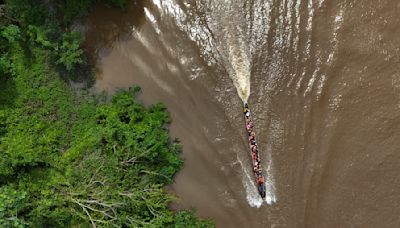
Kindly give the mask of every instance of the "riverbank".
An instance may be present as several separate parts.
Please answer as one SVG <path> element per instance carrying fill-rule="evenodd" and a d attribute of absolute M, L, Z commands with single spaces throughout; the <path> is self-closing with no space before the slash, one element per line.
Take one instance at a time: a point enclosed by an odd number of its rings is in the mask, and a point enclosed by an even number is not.
<path fill-rule="evenodd" d="M 163 191 L 163 186 L 172 183 L 174 175 L 182 165 L 180 144 L 175 141 L 171 142 L 166 125 L 171 121 L 164 105 L 157 104 L 146 107 L 134 99 L 139 91 L 136 86 L 128 91 L 122 91 L 114 95 L 111 102 L 107 102 L 105 97 L 93 96 L 84 91 L 76 93 L 68 83 L 76 78 L 85 79 L 93 76 L 80 47 L 81 38 L 79 33 L 69 30 L 68 25 L 76 17 L 84 15 L 89 7 L 71 3 L 63 8 L 59 5 L 36 4 L 22 3 L 10 1 L 3 6 L 4 12 L 1 18 L 1 50 L 0 135 L 0 150 L 2 154 L 0 161 L 0 225 L 5 226 L 45 226 L 60 227 L 81 225 L 102 226 L 115 225 L 119 226 L 200 227 L 212 226 L 211 222 L 196 219 L 191 212 L 184 211 L 173 213 L 166 206 L 174 199 Z"/>
<path fill-rule="evenodd" d="M 130 34 L 113 41 L 100 51 L 96 89 L 113 92 L 137 83 L 144 89 L 140 99 L 147 104 L 162 100 L 169 108 L 173 122 L 170 126 L 172 135 L 182 140 L 185 165 L 176 177 L 171 189 L 181 200 L 173 208 L 196 208 L 199 215 L 213 218 L 220 227 L 316 227 L 320 225 L 349 227 L 355 224 L 366 227 L 382 224 L 392 227 L 399 224 L 396 212 L 396 201 L 389 200 L 398 196 L 399 183 L 394 181 L 399 174 L 398 164 L 399 138 L 398 130 L 399 78 L 396 72 L 398 52 L 392 45 L 399 46 L 397 4 L 393 1 L 369 1 L 339 2 L 323 1 L 313 4 L 302 1 L 246 1 L 234 0 L 221 5 L 218 1 L 198 1 L 194 4 L 185 4 L 192 1 L 168 1 L 150 0 L 146 6 L 145 14 L 138 29 L 127 30 Z M 265 174 L 271 182 L 266 189 L 274 192 L 277 201 L 271 205 L 260 202 L 253 180 L 251 163 L 243 126 L 242 105 L 227 69 L 231 68 L 233 63 L 225 60 L 229 53 L 226 43 L 228 34 L 249 44 L 251 69 L 251 94 L 249 99 L 252 109 Z M 98 28 L 107 17 L 110 26 L 104 29 L 106 35 L 107 30 L 117 32 L 123 25 L 136 19 L 137 14 L 110 15 L 96 10 L 93 26 Z M 236 32 L 230 23 L 241 28 L 243 33 Z"/>

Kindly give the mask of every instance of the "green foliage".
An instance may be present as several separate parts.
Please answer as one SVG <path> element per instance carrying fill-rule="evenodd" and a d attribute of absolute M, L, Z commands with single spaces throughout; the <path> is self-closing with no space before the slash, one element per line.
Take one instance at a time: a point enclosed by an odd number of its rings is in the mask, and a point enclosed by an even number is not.
<path fill-rule="evenodd" d="M 4 56 L 4 55 L 0 57 L 0 75 L 1 75 L 3 75 L 1 76 L 0 76 L 0 80 L 4 77 L 1 77 L 7 74 L 9 73 L 11 67 L 10 62 L 7 58 L 7 56 Z M 4 83 L 3 81 L 2 85 Z"/>
<path fill-rule="evenodd" d="M 12 43 L 18 41 L 16 40 L 20 39 L 20 30 L 18 26 L 14 25 L 9 25 L 4 28 L 3 28 L 1 32 L 1 36 L 8 40 L 8 42 Z"/>
<path fill-rule="evenodd" d="M 69 24 L 74 18 L 85 15 L 93 2 L 92 0 L 80 1 L 71 0 L 67 1 L 61 1 L 57 9 L 55 4 L 49 4 L 49 5 L 33 3 L 33 1 L 23 0 L 10 0 L 6 6 L 7 14 L 14 18 L 15 21 L 22 25 L 22 30 L 16 25 L 12 24 L 2 29 L 1 36 L 5 38 L 9 43 L 14 43 L 22 40 L 24 46 L 31 45 L 39 46 L 40 48 L 50 50 L 49 55 L 55 59 L 55 63 L 63 66 L 68 71 L 76 70 L 76 66 L 84 63 L 84 59 L 83 52 L 81 48 L 82 37 L 79 33 L 74 31 L 70 32 L 63 32 L 64 28 L 60 26 Z M 64 17 L 61 24 L 55 18 Z M 33 17 L 38 18 L 36 21 Z"/>
<path fill-rule="evenodd" d="M 179 156 L 181 148 L 177 141 L 170 141 L 167 126 L 170 120 L 165 106 L 161 104 L 146 107 L 135 100 L 135 95 L 141 90 L 137 87 L 117 93 L 110 102 L 102 102 L 101 97 L 75 94 L 65 81 L 61 79 L 59 69 L 53 65 L 54 59 L 68 70 L 73 70 L 77 64 L 85 65 L 83 53 L 80 47 L 81 38 L 79 32 L 61 32 L 60 23 L 48 22 L 51 6 L 27 0 L 8 0 L 7 5 L 7 13 L 12 19 L 4 26 L 0 27 L 0 110 L 0 227 L 86 227 L 90 226 L 107 227 L 211 227 L 212 223 L 195 218 L 191 212 L 182 212 L 174 213 L 168 209 L 168 203 L 174 199 L 163 191 L 164 185 L 172 183 L 174 175 L 183 164 Z M 88 1 L 76 6 L 87 9 Z M 70 15 L 83 15 L 80 11 Z M 64 11 L 73 10 L 74 5 Z"/>
<path fill-rule="evenodd" d="M 189 211 L 181 211 L 175 214 L 175 222 L 174 227 L 177 228 L 203 228 L 212 227 L 214 226 L 212 222 L 208 220 L 199 221 L 194 215 L 194 213 Z"/>
<path fill-rule="evenodd" d="M 73 226 L 81 224 L 101 226 L 158 227 L 181 227 L 185 223 L 200 227 L 206 227 L 210 223 L 198 220 L 189 214 L 174 215 L 166 206 L 173 198 L 163 192 L 163 186 L 172 182 L 173 176 L 183 163 L 179 158 L 180 146 L 175 142 L 170 142 L 166 125 L 170 121 L 164 105 L 158 103 L 147 108 L 133 99 L 139 90 L 136 86 L 128 91 L 122 91 L 116 94 L 110 103 L 99 103 L 96 97 L 76 97 L 52 69 L 48 67 L 48 50 L 32 49 L 29 62 L 18 53 L 22 50 L 17 48 L 13 50 L 12 66 L 19 95 L 15 98 L 14 105 L 0 110 L 0 119 L 3 124 L 0 129 L 0 168 L 1 210 L 8 212 L 0 215 L 0 219 L 5 224 L 12 221 L 13 226 L 25 225 L 37 227 L 54 227 Z"/>
<path fill-rule="evenodd" d="M 67 24 L 71 23 L 76 17 L 81 17 L 86 15 L 87 14 L 89 9 L 93 4 L 96 1 L 92 0 L 66 0 L 62 1 L 58 1 L 58 10 L 61 14 L 63 18 L 62 22 Z"/>
<path fill-rule="evenodd" d="M 70 32 L 72 33 L 67 33 L 63 34 L 61 46 L 58 49 L 59 57 L 57 61 L 58 64 L 62 64 L 69 71 L 73 70 L 76 65 L 84 63 L 83 51 L 80 49 L 80 45 L 82 41 L 82 39 L 80 33 L 76 32 Z"/>
<path fill-rule="evenodd" d="M 48 13 L 48 7 L 39 1 L 25 0 L 6 0 L 6 5 L 7 15 L 15 21 L 18 21 L 21 26 L 24 27 L 28 25 L 43 25 L 46 21 Z"/>
<path fill-rule="evenodd" d="M 35 44 L 39 45 L 44 48 L 56 48 L 56 45 L 52 43 L 49 38 L 49 34 L 52 30 L 49 28 L 44 26 L 40 26 L 28 25 L 27 34 L 26 34 L 29 40 L 33 41 Z"/>
<path fill-rule="evenodd" d="M 26 203 L 27 193 L 22 191 L 18 191 L 14 188 L 10 186 L 2 186 L 0 189 L 0 218 L 4 218 L 0 220 L 0 227 L 24 227 L 27 223 L 23 219 L 19 218 L 18 212 L 23 208 Z"/>

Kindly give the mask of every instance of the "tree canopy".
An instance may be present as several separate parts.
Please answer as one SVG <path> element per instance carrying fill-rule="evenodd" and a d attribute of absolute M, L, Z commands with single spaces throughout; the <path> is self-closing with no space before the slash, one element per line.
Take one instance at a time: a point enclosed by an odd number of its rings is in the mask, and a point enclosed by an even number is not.
<path fill-rule="evenodd" d="M 163 191 L 164 185 L 172 183 L 174 174 L 183 166 L 180 158 L 181 146 L 177 140 L 170 141 L 167 124 L 171 121 L 163 103 L 146 107 L 134 98 L 140 90 L 137 86 L 127 91 L 120 91 L 109 100 L 107 96 L 91 95 L 86 91 L 74 92 L 63 75 L 74 77 L 77 68 L 88 67 L 80 47 L 81 37 L 79 33 L 63 29 L 76 17 L 85 15 L 93 1 L 55 1 L 63 7 L 49 1 L 8 0 L 0 13 L 0 199 L 0 227 L 112 227 L 208 227 L 213 226 L 210 221 L 197 219 L 192 212 L 184 211 L 174 213 L 168 209 L 168 204 L 174 198 Z M 124 1 L 110 1 L 120 7 L 124 6 Z"/>

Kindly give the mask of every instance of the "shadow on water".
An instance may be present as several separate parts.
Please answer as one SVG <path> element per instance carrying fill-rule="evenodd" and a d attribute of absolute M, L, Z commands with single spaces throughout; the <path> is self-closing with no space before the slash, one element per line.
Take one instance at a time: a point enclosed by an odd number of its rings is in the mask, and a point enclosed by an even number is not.
<path fill-rule="evenodd" d="M 98 61 L 101 56 L 107 55 L 107 53 L 116 41 L 126 39 L 132 33 L 133 29 L 140 29 L 141 25 L 143 25 L 145 21 L 144 4 L 144 0 L 134 0 L 136 1 L 131 1 L 127 4 L 126 9 L 122 10 L 117 8 L 113 8 L 108 6 L 103 3 L 98 3 L 89 16 L 85 24 L 86 26 L 86 36 L 84 46 L 84 50 L 90 64 L 94 65 Z M 102 24 L 97 22 L 102 21 Z"/>
<path fill-rule="evenodd" d="M 99 67 L 97 66 L 100 59 L 108 54 L 113 46 L 117 41 L 127 39 L 134 29 L 139 29 L 145 20 L 144 11 L 144 5 L 143 0 L 134 0 L 129 2 L 124 9 L 110 6 L 103 2 L 98 2 L 92 10 L 88 17 L 82 22 L 77 23 L 73 27 L 83 34 L 84 41 L 82 45 L 84 53 L 85 59 L 84 63 L 76 67 L 73 72 L 66 71 L 66 69 L 62 67 L 57 67 L 57 70 L 61 75 L 64 80 L 70 82 L 73 88 L 78 89 L 87 88 L 92 88 L 95 83 L 100 71 Z"/>

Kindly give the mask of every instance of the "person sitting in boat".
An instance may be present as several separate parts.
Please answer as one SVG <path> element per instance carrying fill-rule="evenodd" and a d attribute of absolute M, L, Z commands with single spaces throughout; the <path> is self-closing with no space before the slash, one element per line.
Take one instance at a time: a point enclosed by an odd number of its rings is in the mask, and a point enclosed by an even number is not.
<path fill-rule="evenodd" d="M 252 152 L 257 154 L 258 150 L 257 151 L 257 146 L 253 145 L 252 146 Z"/>
<path fill-rule="evenodd" d="M 249 133 L 249 142 L 252 142 L 250 141 L 255 140 L 255 135 L 254 131 L 253 131 Z"/>
<path fill-rule="evenodd" d="M 245 120 L 246 126 L 253 127 L 253 123 L 251 119 L 249 118 L 248 118 Z"/>
<path fill-rule="evenodd" d="M 263 178 L 260 176 L 259 178 L 258 176 L 257 183 L 260 185 L 264 183 L 264 182 Z"/>
<path fill-rule="evenodd" d="M 251 152 L 254 162 L 256 160 L 258 155 L 257 154 L 256 152 L 252 150 Z"/>
<path fill-rule="evenodd" d="M 256 138 L 251 134 L 253 132 L 249 133 L 249 141 L 250 141 L 254 139 Z"/>
<path fill-rule="evenodd" d="M 245 107 L 244 109 L 244 113 L 246 117 L 250 116 L 249 113 L 250 115 L 250 110 L 249 109 Z"/>
<path fill-rule="evenodd" d="M 244 113 L 246 113 L 250 111 L 248 105 L 249 104 L 245 104 L 244 111 Z"/>
<path fill-rule="evenodd" d="M 251 132 L 253 127 L 253 123 L 250 121 L 248 121 L 246 125 L 246 129 L 250 132 Z"/>
<path fill-rule="evenodd" d="M 252 153 L 253 159 L 253 160 L 257 160 L 258 158 L 257 153 L 252 152 L 254 153 Z"/>

